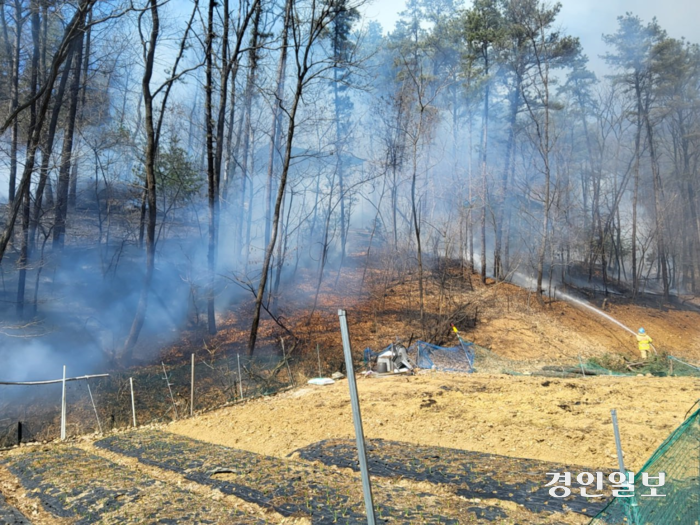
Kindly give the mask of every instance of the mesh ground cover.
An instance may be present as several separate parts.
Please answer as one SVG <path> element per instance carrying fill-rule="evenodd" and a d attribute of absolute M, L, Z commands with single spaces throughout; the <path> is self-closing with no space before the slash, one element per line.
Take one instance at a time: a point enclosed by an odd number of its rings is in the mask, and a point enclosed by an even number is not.
<path fill-rule="evenodd" d="M 452 347 L 443 347 L 435 345 L 422 341 L 418 341 L 411 345 L 409 352 L 414 358 L 418 367 L 425 369 L 436 369 L 442 371 L 470 373 L 474 370 L 474 354 L 471 343 L 459 338 L 459 345 Z"/>
<path fill-rule="evenodd" d="M 141 462 L 181 473 L 188 479 L 215 487 L 222 491 L 263 506 L 269 506 L 284 515 L 309 516 L 313 524 L 365 524 L 366 520 L 359 476 L 317 462 L 313 464 L 264 456 L 157 431 L 142 431 L 115 436 L 101 441 L 96 445 L 114 452 L 138 458 Z M 439 487 L 424 483 L 405 486 L 401 481 L 376 479 L 372 481 L 378 520 L 399 524 L 436 523 L 448 524 L 510 522 L 513 508 L 500 506 L 491 493 L 471 502 L 466 494 L 460 497 Z M 518 507 L 516 523 L 538 525 L 549 523 L 560 523 L 555 515 L 543 515 Z"/>
<path fill-rule="evenodd" d="M 456 494 L 469 498 L 493 498 L 515 502 L 534 512 L 560 512 L 568 510 L 593 517 L 608 501 L 595 501 L 581 497 L 574 478 L 572 485 L 572 494 L 567 498 L 554 498 L 548 494 L 549 487 L 543 486 L 552 479 L 546 472 L 592 472 L 596 470 L 525 459 L 441 447 L 423 446 L 393 441 L 371 440 L 368 444 L 368 461 L 371 474 L 383 477 L 401 477 L 414 480 L 456 486 Z M 303 459 L 358 470 L 356 446 L 352 440 L 325 440 L 300 449 L 296 452 Z"/>
<path fill-rule="evenodd" d="M 2 494 L 0 494 L 0 522 L 4 525 L 31 525 L 31 522 L 18 510 L 8 504 Z"/>
<path fill-rule="evenodd" d="M 616 498 L 591 521 L 591 525 L 695 525 L 700 522 L 700 409 L 683 422 L 655 452 L 635 475 L 634 498 Z M 665 484 L 657 489 L 657 494 L 663 494 L 663 497 L 649 497 L 650 488 L 644 486 L 642 474 L 646 473 L 654 479 L 661 472 L 665 473 Z M 652 479 L 650 484 L 658 484 L 658 480 Z"/>
<path fill-rule="evenodd" d="M 344 475 L 336 470 L 319 465 L 312 465 L 262 455 L 198 441 L 181 436 L 155 431 L 141 431 L 114 436 L 100 441 L 96 445 L 114 452 L 138 458 L 141 462 L 183 474 L 187 479 L 218 488 L 223 492 L 265 507 L 269 507 L 286 516 L 309 516 L 315 524 L 345 523 L 350 524 L 366 523 L 361 487 L 356 477 Z M 461 523 L 458 518 L 466 509 L 462 501 L 455 509 L 440 509 L 445 515 L 433 514 L 429 508 L 434 508 L 434 494 L 413 494 L 400 487 L 393 487 L 389 490 L 376 490 L 377 517 L 392 516 L 392 523 L 433 523 L 454 524 Z"/>
<path fill-rule="evenodd" d="M 366 524 L 363 498 L 359 476 L 318 462 L 311 464 L 305 462 L 271 457 L 203 442 L 163 432 L 148 430 L 122 434 L 99 441 L 96 445 L 114 452 L 137 458 L 144 463 L 180 473 L 188 479 L 217 488 L 222 492 L 265 507 L 271 507 L 282 515 L 308 516 L 314 524 Z M 378 520 L 407 525 L 429 523 L 453 524 L 502 522 L 508 515 L 503 509 L 488 502 L 476 503 L 427 484 L 404 486 L 398 481 L 373 479 L 372 483 Z M 539 525 L 555 522 L 524 510 L 519 514 L 517 523 Z"/>
<path fill-rule="evenodd" d="M 20 481 L 30 495 L 38 498 L 47 512 L 58 517 L 75 519 L 75 525 L 92 524 L 106 525 L 132 523 L 187 524 L 224 524 L 237 525 L 264 523 L 258 519 L 246 516 L 217 502 L 195 495 L 154 479 L 142 473 L 74 448 L 64 447 L 52 447 L 5 458 L 2 462 Z"/>

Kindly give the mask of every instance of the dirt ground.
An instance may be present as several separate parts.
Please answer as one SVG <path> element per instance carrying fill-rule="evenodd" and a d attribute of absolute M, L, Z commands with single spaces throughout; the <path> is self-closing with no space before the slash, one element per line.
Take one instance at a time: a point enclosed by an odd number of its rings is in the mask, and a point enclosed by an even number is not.
<path fill-rule="evenodd" d="M 472 274 L 469 287 L 448 284 L 449 292 L 442 294 L 435 279 L 427 280 L 425 306 L 429 325 L 455 311 L 468 310 L 478 312 L 476 327 L 457 326 L 465 338 L 487 348 L 501 357 L 526 363 L 577 363 L 579 356 L 584 360 L 606 354 L 620 354 L 634 360 L 639 357 L 635 336 L 593 310 L 562 300 L 538 302 L 535 294 L 515 285 L 504 283 L 484 285 Z M 419 339 L 425 336 L 417 318 L 418 286 L 415 278 L 388 286 L 384 295 L 375 281 L 374 295 L 367 299 L 340 291 L 327 290 L 323 297 L 323 315 L 319 314 L 316 322 L 325 329 L 317 330 L 322 350 L 337 354 L 335 362 L 339 361 L 337 349 L 340 341 L 335 308 L 347 308 L 353 346 L 356 351 L 369 346 L 376 351 L 398 338 L 404 341 Z M 635 331 L 644 326 L 658 350 L 695 362 L 700 362 L 700 309 L 649 301 L 630 304 L 626 299 L 598 297 L 585 302 Z M 348 282 L 356 281 L 353 272 L 348 272 Z"/>
<path fill-rule="evenodd" d="M 608 353 L 617 353 L 633 358 L 638 357 L 635 337 L 609 320 L 589 309 L 562 300 L 546 301 L 543 306 L 536 301 L 535 295 L 514 285 L 500 283 L 490 286 L 475 285 L 480 314 L 478 325 L 467 333 L 468 338 L 504 357 L 517 360 L 547 360 L 571 362 L 580 356 L 584 359 Z M 620 299 L 603 297 L 586 302 L 636 332 L 639 327 L 644 327 L 653 340 L 657 349 L 678 357 L 696 361 L 700 360 L 700 313 L 693 309 L 684 309 L 668 304 L 650 305 L 626 304 Z"/>
<path fill-rule="evenodd" d="M 294 374 L 301 386 L 276 395 L 248 401 L 164 425 L 164 430 L 203 441 L 283 458 L 306 446 L 325 439 L 354 437 L 347 379 L 325 387 L 307 385 L 305 376 L 317 375 L 316 344 L 320 352 L 324 376 L 341 368 L 343 359 L 337 313 L 338 308 L 347 309 L 352 344 L 358 359 L 365 346 L 377 351 L 400 337 L 405 343 L 443 332 L 444 345 L 456 343 L 448 325 L 452 318 L 465 320 L 457 323 L 463 337 L 489 350 L 477 355 L 476 374 L 462 374 L 422 371 L 414 376 L 357 377 L 366 437 L 475 451 L 584 467 L 588 469 L 616 470 L 618 465 L 609 410 L 617 409 L 626 467 L 637 471 L 686 416 L 699 398 L 700 378 L 681 377 L 599 376 L 567 379 L 530 375 L 545 365 L 573 366 L 590 358 L 611 355 L 634 361 L 639 360 L 634 336 L 601 315 L 564 301 L 538 301 L 534 293 L 506 283 L 482 285 L 476 276 L 455 276 L 440 284 L 434 275 L 425 285 L 425 324 L 418 314 L 418 285 L 414 274 L 383 283 L 379 272 L 361 284 L 361 269 L 349 270 L 340 287 L 328 282 L 313 313 L 308 306 L 313 286 L 299 286 L 297 303 L 290 299 L 278 319 L 294 332 L 303 346 L 292 348 Z M 700 313 L 694 308 L 646 300 L 633 305 L 621 298 L 590 299 L 590 303 L 634 331 L 644 325 L 659 350 L 693 363 L 700 363 Z M 248 336 L 244 304 L 220 316 L 220 333 L 197 350 L 202 340 L 198 331 L 189 332 L 162 354 L 167 362 L 178 362 L 196 351 L 199 359 L 230 348 L 243 349 Z M 27 498 L 13 476 L 0 466 L 0 492 L 17 495 L 9 500 L 41 524 L 52 522 L 34 502 Z M 268 352 L 279 343 L 280 327 L 268 318 L 261 323 L 260 346 Z M 469 311 L 477 320 L 475 327 L 458 314 Z M 567 523 L 583 523 L 584 516 L 572 516 Z"/>
<path fill-rule="evenodd" d="M 680 423 L 697 398 L 700 380 L 688 378 L 624 377 L 593 377 L 569 379 L 481 374 L 463 375 L 427 371 L 413 377 L 401 375 L 358 379 L 365 434 L 369 438 L 380 438 L 586 466 L 614 469 L 617 463 L 609 409 L 617 408 L 626 465 L 636 470 Z M 354 437 L 347 381 L 341 380 L 328 387 L 306 386 L 275 396 L 247 402 L 169 425 L 167 430 L 201 440 L 275 456 L 283 457 L 308 444 L 330 438 Z"/>
<path fill-rule="evenodd" d="M 507 282 L 482 284 L 478 276 L 453 269 L 448 276 L 435 269 L 425 275 L 425 323 L 420 323 L 418 278 L 415 271 L 387 280 L 381 268 L 364 269 L 363 257 L 350 260 L 338 283 L 330 277 L 324 282 L 316 309 L 312 312 L 315 277 L 311 274 L 299 278 L 299 283 L 283 293 L 278 319 L 302 342 L 296 350 L 308 362 L 304 373 L 315 375 L 316 348 L 319 344 L 325 374 L 340 369 L 343 363 L 337 312 L 341 308 L 347 310 L 352 344 L 357 353 L 368 346 L 376 351 L 399 339 L 406 343 L 420 339 L 436 342 L 430 336 L 442 336 L 445 344 L 454 344 L 449 327 L 450 317 L 465 311 L 478 318 L 475 327 L 456 323 L 465 338 L 487 348 L 504 359 L 522 362 L 524 370 L 544 364 L 577 364 L 578 360 L 610 354 L 624 355 L 629 359 L 639 358 L 634 335 L 594 311 L 563 300 L 538 301 L 535 293 Z M 678 302 L 671 304 L 649 297 L 640 297 L 635 305 L 621 296 L 597 296 L 584 302 L 635 331 L 644 326 L 658 350 L 695 363 L 700 362 L 700 307 Z M 218 322 L 220 331 L 198 352 L 206 358 L 212 350 L 229 348 L 245 352 L 249 334 L 248 320 L 251 304 L 245 303 L 222 313 Z M 163 351 L 166 362 L 188 360 L 193 348 L 201 347 L 204 334 L 195 331 L 183 333 L 179 341 Z M 290 341 L 289 335 L 270 318 L 262 318 L 260 325 L 258 349 L 279 348 L 282 335 Z"/>
<path fill-rule="evenodd" d="M 602 316 L 566 301 L 537 301 L 534 293 L 507 283 L 481 285 L 477 276 L 456 276 L 441 288 L 451 290 L 443 294 L 433 278 L 426 285 L 426 312 L 436 317 L 461 308 L 479 312 L 476 327 L 460 327 L 463 337 L 489 349 L 497 365 L 476 361 L 479 373 L 468 375 L 429 372 L 410 377 L 361 378 L 359 382 L 365 430 L 368 438 L 380 438 L 612 469 L 618 467 L 609 410 L 617 408 L 627 468 L 638 469 L 684 417 L 697 398 L 700 380 L 689 378 L 627 377 L 601 376 L 571 379 L 499 374 L 503 368 L 527 374 L 548 364 L 575 365 L 581 360 L 613 353 L 634 361 L 639 359 L 634 336 Z M 277 396 L 256 400 L 172 424 L 169 430 L 199 439 L 281 457 L 320 439 L 353 437 L 347 382 L 343 380 L 330 387 L 304 386 Z M 383 285 L 375 278 L 372 295 L 367 298 L 358 285 L 359 277 L 349 270 L 343 290 L 330 288 L 321 296 L 320 307 L 308 329 L 315 330 L 320 347 L 324 374 L 329 375 L 343 362 L 336 308 L 347 308 L 353 349 L 357 352 L 368 346 L 376 351 L 399 337 L 415 340 L 423 335 L 416 311 L 418 288 L 415 277 Z M 644 326 L 659 350 L 694 363 L 700 362 L 700 312 L 668 304 L 631 304 L 621 298 L 597 298 L 589 302 L 633 330 Z"/>

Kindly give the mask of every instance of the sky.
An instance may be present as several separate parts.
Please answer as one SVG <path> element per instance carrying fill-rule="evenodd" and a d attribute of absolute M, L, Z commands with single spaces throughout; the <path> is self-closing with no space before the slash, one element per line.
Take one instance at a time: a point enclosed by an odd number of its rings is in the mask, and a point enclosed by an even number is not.
<path fill-rule="evenodd" d="M 559 19 L 562 28 L 566 33 L 580 38 L 584 51 L 590 59 L 590 68 L 599 74 L 606 74 L 607 66 L 601 57 L 606 51 L 601 35 L 614 33 L 617 28 L 617 17 L 631 11 L 646 23 L 656 16 L 662 28 L 672 37 L 678 38 L 684 37 L 691 42 L 700 43 L 700 0 L 561 0 L 562 8 Z M 375 20 L 381 23 L 385 31 L 391 30 L 398 18 L 398 13 L 404 9 L 405 0 L 375 0 L 363 8 L 367 19 Z"/>

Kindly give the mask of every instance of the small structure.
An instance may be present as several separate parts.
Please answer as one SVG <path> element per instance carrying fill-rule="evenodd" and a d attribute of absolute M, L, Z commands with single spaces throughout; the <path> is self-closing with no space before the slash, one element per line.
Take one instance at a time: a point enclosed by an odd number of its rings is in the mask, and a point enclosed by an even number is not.
<path fill-rule="evenodd" d="M 381 352 L 377 358 L 377 372 L 382 373 L 398 373 L 404 369 L 410 371 L 414 368 L 409 359 L 407 350 L 403 345 L 393 344 L 382 352 Z"/>
<path fill-rule="evenodd" d="M 372 372 L 380 374 L 413 372 L 415 368 L 453 372 L 472 373 L 474 369 L 474 356 L 473 343 L 464 340 L 458 334 L 459 345 L 452 347 L 444 347 L 421 341 L 417 341 L 408 348 L 399 343 L 393 343 L 377 353 L 366 347 L 364 353 L 364 358 L 367 368 Z"/>
<path fill-rule="evenodd" d="M 366 348 L 364 352 L 365 362 L 370 371 L 380 374 L 413 372 L 414 365 L 410 360 L 407 349 L 401 343 L 392 343 L 378 353 L 373 352 L 370 348 Z"/>

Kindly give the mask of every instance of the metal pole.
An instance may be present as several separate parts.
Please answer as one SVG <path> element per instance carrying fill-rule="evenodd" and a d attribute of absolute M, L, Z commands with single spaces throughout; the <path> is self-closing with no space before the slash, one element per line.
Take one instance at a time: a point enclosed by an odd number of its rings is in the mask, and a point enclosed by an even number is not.
<path fill-rule="evenodd" d="M 89 384 L 86 382 L 87 389 L 90 397 L 91 401 L 95 414 L 97 422 L 99 433 L 102 434 L 102 429 L 98 414 L 91 391 Z"/>
<path fill-rule="evenodd" d="M 625 476 L 627 475 L 624 463 L 623 454 L 617 418 L 616 409 L 611 409 L 611 413 L 615 439 L 618 459 L 619 471 Z M 633 495 L 630 502 L 629 515 L 628 517 L 632 525 L 638 525 L 638 505 L 635 497 Z"/>
<path fill-rule="evenodd" d="M 242 380 L 240 362 L 240 354 L 237 354 L 238 374 L 239 383 L 240 397 L 241 401 L 243 398 L 243 393 Z"/>
<path fill-rule="evenodd" d="M 343 309 L 338 311 L 341 330 L 347 376 L 350 393 L 353 416 L 359 460 L 368 525 L 375 525 L 375 518 L 371 486 L 366 456 L 365 445 L 360 408 L 359 399 L 354 371 L 346 313 Z"/>
<path fill-rule="evenodd" d="M 191 356 L 191 389 L 190 412 L 190 416 L 193 416 L 194 396 L 194 388 L 195 366 L 195 356 L 194 352 Z"/>
<path fill-rule="evenodd" d="M 175 416 L 175 420 L 177 420 L 178 419 L 178 415 L 176 405 L 169 380 L 166 369 L 164 363 L 162 361 L 162 365 L 166 382 L 169 392 L 174 411 Z"/>
<path fill-rule="evenodd" d="M 133 427 L 137 427 L 136 419 L 135 406 L 134 395 L 133 382 L 133 378 L 130 377 L 129 381 L 130 381 L 131 398 L 132 410 L 133 423 Z"/>
<path fill-rule="evenodd" d="M 582 360 L 580 355 L 579 353 L 578 358 L 580 365 L 582 373 L 582 374 L 584 377 L 586 376 L 585 371 Z"/>
<path fill-rule="evenodd" d="M 616 409 L 612 409 L 611 412 L 613 426 L 617 452 L 619 471 L 623 473 L 626 472 L 624 464 L 623 454 L 622 450 L 620 437 L 617 418 Z"/>
<path fill-rule="evenodd" d="M 63 365 L 62 393 L 61 410 L 61 415 L 60 438 L 62 441 L 66 439 L 66 365 Z"/>
<path fill-rule="evenodd" d="M 35 385 L 39 385 L 54 384 L 63 383 L 64 379 L 55 379 L 57 380 L 37 381 L 9 382 L 10 381 L 0 381 L 0 385 L 30 386 Z M 71 378 L 65 378 L 65 382 L 90 379 L 91 378 L 96 378 L 109 377 L 109 374 L 99 374 L 95 375 L 88 375 Z"/>
<path fill-rule="evenodd" d="M 281 338 L 281 346 L 283 355 L 283 359 L 287 369 L 291 385 L 296 387 L 289 365 L 288 360 L 286 356 L 284 342 L 284 338 Z"/>
<path fill-rule="evenodd" d="M 317 352 L 318 364 L 319 374 L 319 378 L 323 377 L 322 374 L 322 370 L 320 356 L 320 350 L 318 342 L 317 345 L 317 349 L 316 347 Z"/>

